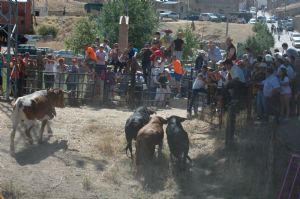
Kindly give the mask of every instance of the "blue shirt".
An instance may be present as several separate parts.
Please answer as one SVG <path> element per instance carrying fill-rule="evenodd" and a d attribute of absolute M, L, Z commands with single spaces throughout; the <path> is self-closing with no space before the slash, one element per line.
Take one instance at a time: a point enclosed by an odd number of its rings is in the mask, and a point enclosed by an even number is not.
<path fill-rule="evenodd" d="M 281 88 L 280 87 L 279 79 L 273 74 L 270 75 L 270 76 L 266 78 L 263 82 L 264 87 L 263 88 L 263 92 L 265 97 L 271 97 L 272 95 L 272 91 L 275 89 Z"/>
<path fill-rule="evenodd" d="M 138 51 L 138 49 L 136 48 L 131 48 L 128 53 L 130 60 Z"/>
<path fill-rule="evenodd" d="M 208 54 L 208 58 L 212 61 L 217 62 L 221 60 L 222 60 L 222 55 L 220 49 L 217 47 L 212 48 L 214 49 L 209 50 Z"/>

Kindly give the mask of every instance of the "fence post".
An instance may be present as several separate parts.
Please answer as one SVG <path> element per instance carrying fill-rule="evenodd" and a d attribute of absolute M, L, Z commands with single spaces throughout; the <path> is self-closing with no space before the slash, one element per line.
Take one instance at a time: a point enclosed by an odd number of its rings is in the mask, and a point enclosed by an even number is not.
<path fill-rule="evenodd" d="M 193 75 L 194 69 L 195 68 L 191 67 L 191 72 L 188 84 L 188 94 L 187 107 L 187 111 L 189 107 L 191 102 L 192 92 L 193 79 Z"/>
<path fill-rule="evenodd" d="M 226 122 L 225 137 L 225 147 L 230 150 L 231 149 L 233 148 L 234 140 L 234 135 L 236 119 L 236 103 L 232 104 L 230 104 L 228 108 L 227 118 Z"/>

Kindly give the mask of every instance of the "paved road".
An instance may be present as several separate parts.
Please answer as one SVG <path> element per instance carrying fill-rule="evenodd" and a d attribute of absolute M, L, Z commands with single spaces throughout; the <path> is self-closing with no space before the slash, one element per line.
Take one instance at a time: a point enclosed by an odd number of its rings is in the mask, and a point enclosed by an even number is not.
<path fill-rule="evenodd" d="M 284 32 L 280 34 L 280 40 L 278 40 L 278 34 L 273 34 L 275 42 L 274 48 L 278 48 L 281 52 L 282 50 L 282 46 L 281 48 L 282 43 L 286 43 L 290 46 L 292 46 L 292 43 L 290 39 L 290 32 L 285 32 L 284 30 Z M 270 17 L 270 14 L 269 13 L 265 13 L 266 18 L 267 17 Z M 271 30 L 271 24 L 269 23 L 267 24 L 270 30 Z M 258 12 L 258 16 L 264 15 L 260 12 Z M 277 23 L 275 25 L 277 28 Z"/>

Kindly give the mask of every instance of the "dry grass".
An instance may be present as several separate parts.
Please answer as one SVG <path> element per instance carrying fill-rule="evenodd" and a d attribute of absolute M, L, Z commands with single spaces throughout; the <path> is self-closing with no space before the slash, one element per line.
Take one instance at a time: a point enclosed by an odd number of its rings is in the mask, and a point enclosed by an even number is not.
<path fill-rule="evenodd" d="M 110 134 L 106 134 L 100 139 L 99 140 L 97 144 L 97 148 L 105 155 L 109 157 L 114 157 L 116 154 L 117 150 L 116 146 L 118 145 L 114 136 L 115 135 Z"/>
<path fill-rule="evenodd" d="M 111 166 L 103 173 L 103 177 L 110 182 L 116 185 L 120 185 L 122 183 L 122 179 L 123 175 L 121 174 L 125 174 L 126 175 L 124 171 L 124 168 L 122 169 L 120 164 L 113 163 L 112 166 Z M 128 176 L 128 173 L 127 174 Z"/>
<path fill-rule="evenodd" d="M 83 179 L 82 184 L 84 190 L 89 191 L 92 189 L 92 183 L 89 177 L 85 176 Z"/>
<path fill-rule="evenodd" d="M 226 37 L 226 23 L 218 23 L 202 21 L 195 21 L 195 26 L 196 28 L 195 33 L 198 34 L 199 38 L 201 39 L 217 41 L 224 42 Z M 230 23 L 229 26 L 229 30 L 228 35 L 232 37 L 234 41 L 234 43 L 243 42 L 244 42 L 249 35 L 253 35 L 252 26 L 248 24 L 242 24 Z M 165 29 L 168 28 L 176 32 L 178 28 L 184 28 L 187 26 L 191 26 L 191 22 L 189 21 L 180 20 L 177 22 L 162 22 L 161 25 L 161 29 Z"/>
<path fill-rule="evenodd" d="M 11 181 L 10 182 L 6 182 L 0 185 L 0 190 L 1 190 L 0 194 L 6 199 L 20 199 L 22 198 L 22 194 L 18 187 Z M 1 195 L 0 196 L 1 199 Z"/>

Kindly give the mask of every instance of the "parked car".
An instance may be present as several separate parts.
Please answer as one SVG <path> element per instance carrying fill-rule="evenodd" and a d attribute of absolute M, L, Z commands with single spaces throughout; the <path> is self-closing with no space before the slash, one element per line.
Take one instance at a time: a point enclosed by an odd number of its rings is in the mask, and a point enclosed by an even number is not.
<path fill-rule="evenodd" d="M 256 19 L 255 18 L 251 18 L 253 19 L 250 19 L 248 23 L 251 24 L 255 24 L 256 23 Z"/>
<path fill-rule="evenodd" d="M 225 15 L 220 13 L 212 13 L 219 18 L 219 21 L 225 22 L 227 19 Z"/>
<path fill-rule="evenodd" d="M 219 20 L 219 18 L 212 13 L 201 13 L 199 17 L 200 20 L 203 21 L 207 21 L 218 22 Z"/>
<path fill-rule="evenodd" d="M 266 20 L 267 23 L 275 23 L 276 21 L 274 17 L 267 17 Z"/>
<path fill-rule="evenodd" d="M 292 42 L 296 40 L 300 39 L 300 33 L 293 33 L 293 35 L 291 39 Z"/>
<path fill-rule="evenodd" d="M 190 20 L 194 21 L 199 20 L 199 15 L 190 15 L 183 18 L 186 20 Z"/>
<path fill-rule="evenodd" d="M 290 40 L 293 41 L 293 37 L 300 37 L 300 33 L 296 32 L 291 32 L 290 35 Z"/>
<path fill-rule="evenodd" d="M 300 48 L 300 38 L 295 38 L 297 39 L 293 40 L 292 45 L 296 48 Z"/>
<path fill-rule="evenodd" d="M 41 47 L 37 48 L 38 50 L 46 52 L 44 53 L 46 54 L 51 54 L 55 51 L 54 50 L 48 47 Z"/>
<path fill-rule="evenodd" d="M 18 46 L 18 53 L 19 53 L 23 54 L 27 52 L 31 55 L 37 55 L 38 51 L 36 47 L 34 46 L 36 45 L 28 44 L 21 44 L 19 45 Z"/>
<path fill-rule="evenodd" d="M 256 14 L 256 7 L 250 7 L 250 13 Z"/>
<path fill-rule="evenodd" d="M 160 17 L 163 18 L 170 18 L 174 20 L 178 20 L 179 18 L 179 14 L 176 13 L 171 11 L 163 11 L 165 12 L 160 12 Z"/>
<path fill-rule="evenodd" d="M 264 23 L 266 23 L 267 20 L 265 16 L 258 16 L 257 18 L 257 22 Z"/>

